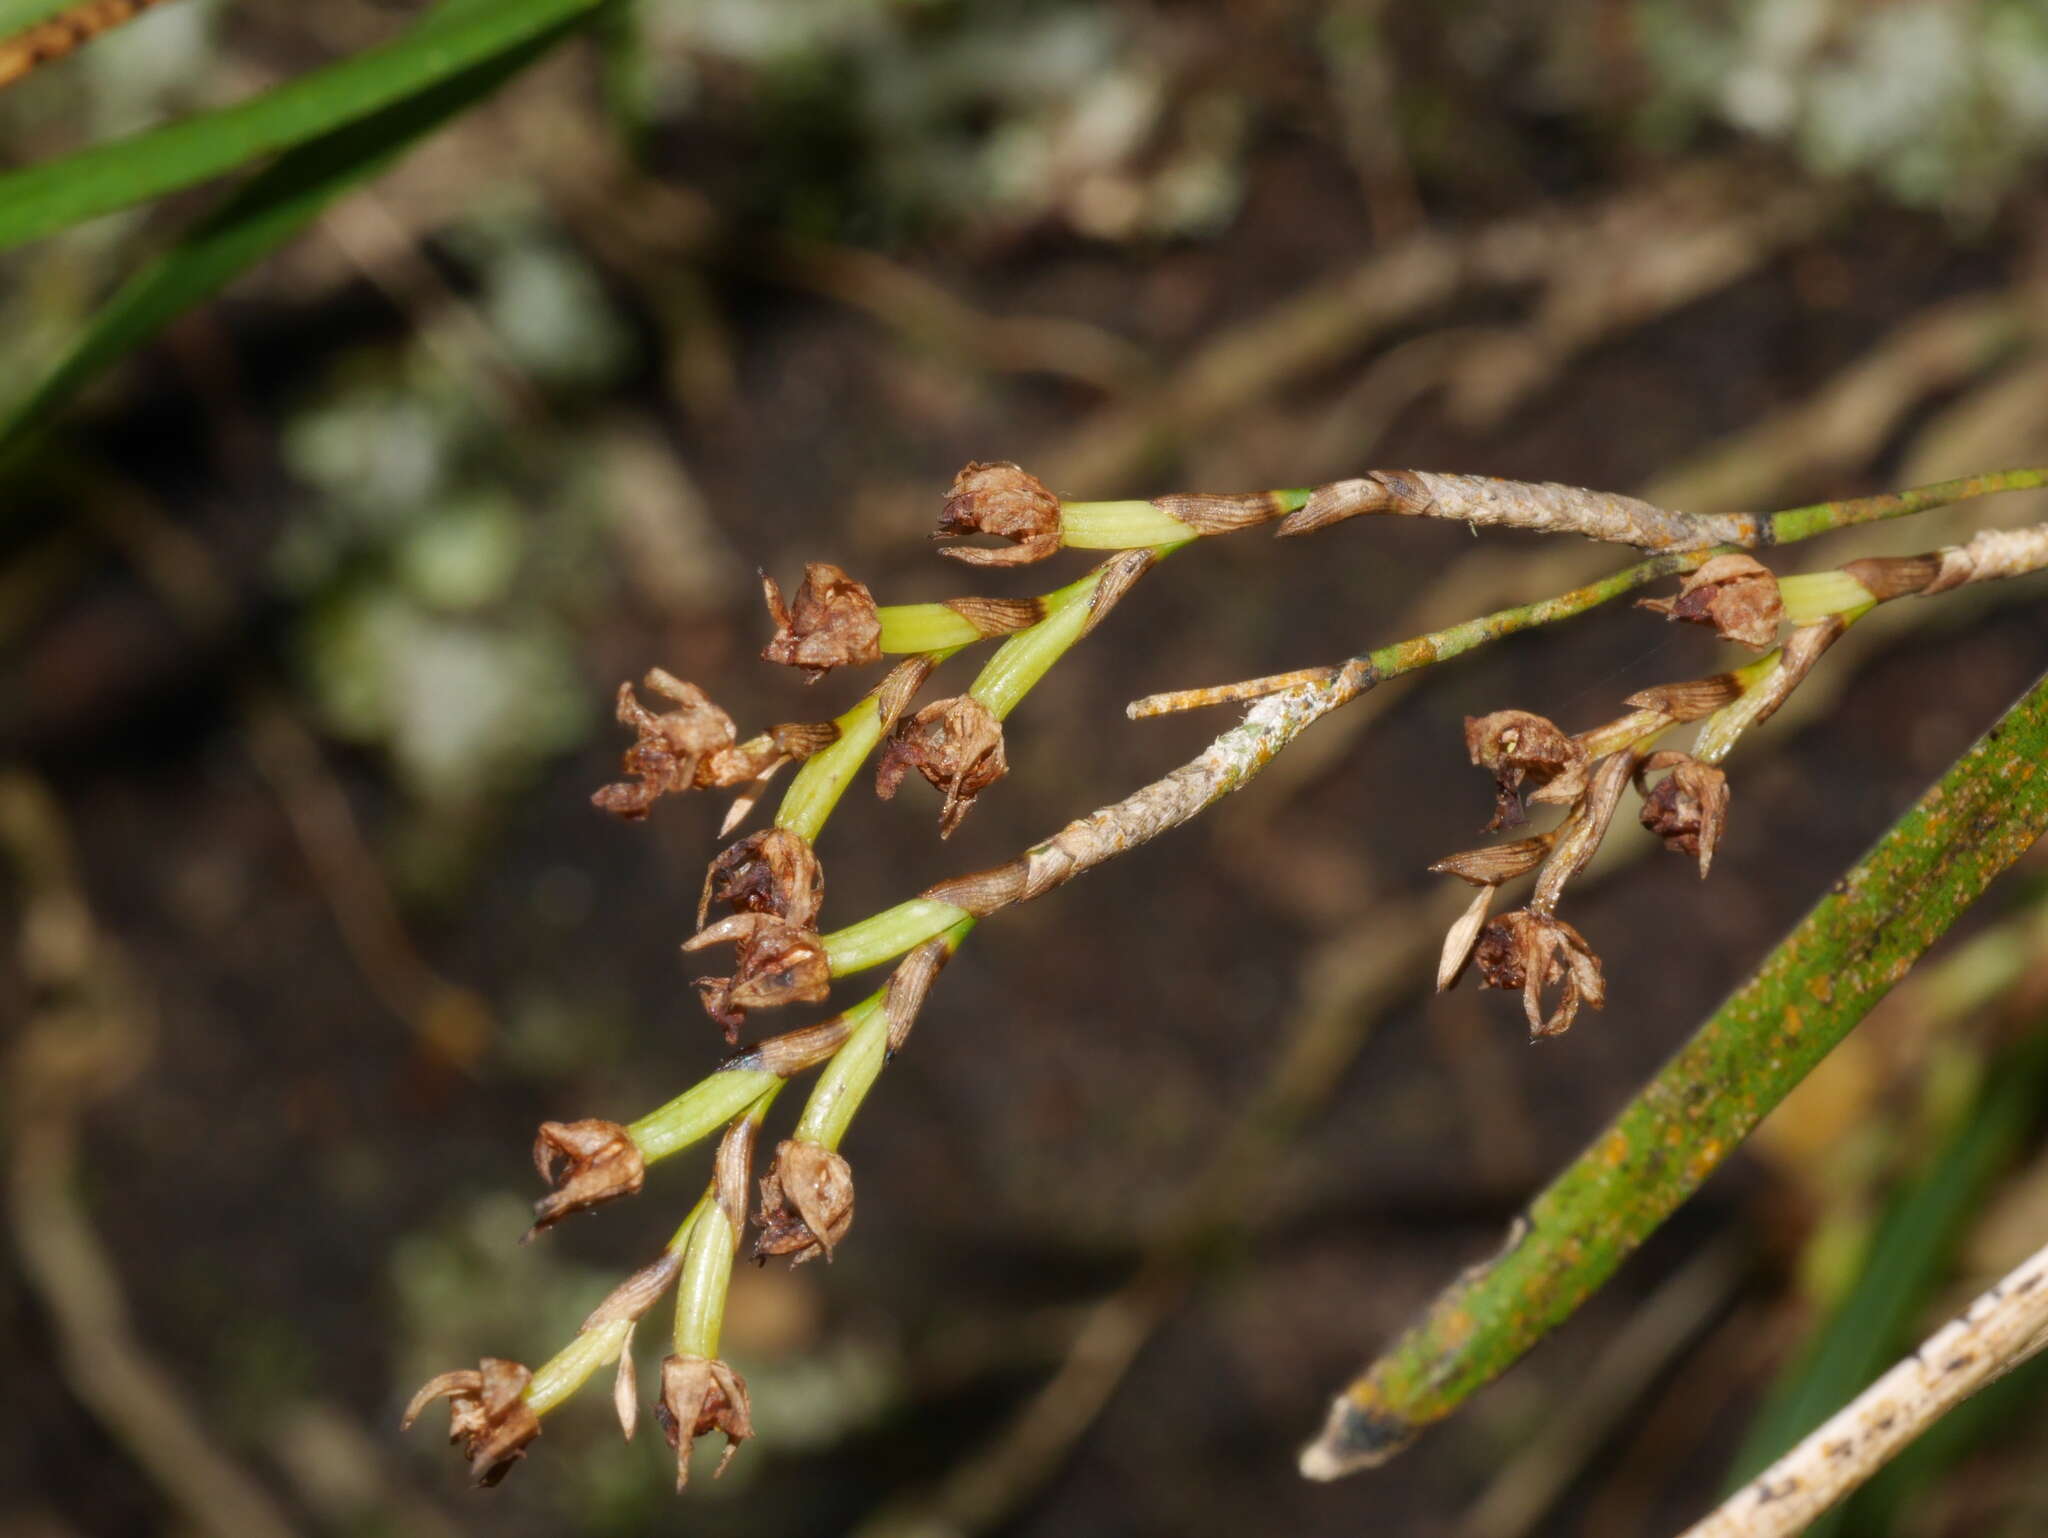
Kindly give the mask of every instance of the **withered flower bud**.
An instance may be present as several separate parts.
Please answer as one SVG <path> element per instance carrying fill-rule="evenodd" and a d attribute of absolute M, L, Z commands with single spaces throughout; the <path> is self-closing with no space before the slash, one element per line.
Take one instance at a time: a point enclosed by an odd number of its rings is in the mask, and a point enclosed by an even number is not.
<path fill-rule="evenodd" d="M 849 1165 L 838 1153 L 814 1143 L 786 1140 L 778 1145 L 773 1165 L 760 1184 L 760 1207 L 756 1220 L 761 1230 L 754 1249 L 755 1257 L 790 1255 L 796 1265 L 824 1253 L 827 1260 L 851 1227 L 854 1209 L 854 1189 Z"/>
<path fill-rule="evenodd" d="M 1683 579 L 1678 595 L 1671 599 L 1638 599 L 1637 606 L 1661 613 L 1671 620 L 1702 624 L 1713 628 L 1721 637 L 1760 651 L 1772 646 L 1785 613 L 1776 577 L 1768 569 L 1748 555 L 1736 553 L 1713 557 Z"/>
<path fill-rule="evenodd" d="M 1496 779 L 1497 805 L 1488 832 L 1525 822 L 1520 793 L 1524 780 L 1537 784 L 1529 799 L 1569 805 L 1586 791 L 1589 757 L 1583 745 L 1546 718 L 1521 710 L 1507 710 L 1465 720 L 1465 741 L 1472 762 L 1491 771 Z"/>
<path fill-rule="evenodd" d="M 1671 772 L 1646 794 L 1641 813 L 1642 825 L 1660 838 L 1668 849 L 1697 856 L 1702 879 L 1708 874 L 1715 851 L 1724 831 L 1731 793 L 1724 771 L 1681 753 L 1666 750 L 1652 755 L 1637 773 L 1637 788 L 1642 789 L 1644 775 L 1668 768 Z"/>
<path fill-rule="evenodd" d="M 1576 928 L 1554 916 L 1523 909 L 1493 918 L 1481 934 L 1472 957 L 1484 987 L 1522 990 L 1532 1038 L 1560 1034 L 1570 1028 L 1582 1001 L 1597 1009 L 1604 1007 L 1604 981 L 1599 961 Z M 1562 991 L 1556 1008 L 1546 1016 L 1541 1002 L 1543 993 L 1560 984 Z"/>
<path fill-rule="evenodd" d="M 800 668 L 813 684 L 833 667 L 871 663 L 880 658 L 880 623 L 876 605 L 867 587 L 832 564 L 809 562 L 792 606 L 785 606 L 779 585 L 763 572 L 764 598 L 778 630 L 761 654 L 766 661 Z"/>
<path fill-rule="evenodd" d="M 524 1455 L 524 1448 L 541 1433 L 539 1417 L 523 1397 L 532 1377 L 530 1370 L 515 1361 L 485 1357 L 477 1370 L 456 1370 L 434 1377 L 415 1394 L 404 1414 L 402 1426 L 408 1430 L 428 1405 L 442 1396 L 450 1399 L 450 1442 L 462 1442 L 474 1484 L 481 1486 L 495 1485 Z"/>
<path fill-rule="evenodd" d="M 697 917 L 700 929 L 713 902 L 727 902 L 735 912 L 765 912 L 800 928 L 814 928 L 824 891 L 822 867 L 808 839 L 790 830 L 773 826 L 737 842 L 719 854 L 708 869 Z"/>
<path fill-rule="evenodd" d="M 798 1002 L 819 1002 L 829 995 L 830 967 L 818 934 L 764 912 L 741 912 L 710 926 L 682 944 L 686 953 L 728 940 L 738 941 L 734 973 L 731 977 L 695 979 L 708 1015 L 721 1026 L 729 1043 L 736 1043 L 747 1010 Z"/>
<path fill-rule="evenodd" d="M 683 792 L 704 781 L 699 774 L 709 757 L 735 744 L 736 732 L 732 719 L 712 702 L 703 690 L 656 668 L 646 674 L 645 685 L 651 691 L 679 707 L 657 715 L 640 704 L 629 681 L 620 685 L 616 712 L 619 722 L 635 729 L 638 741 L 623 755 L 622 769 L 640 783 L 615 783 L 598 790 L 591 799 L 600 808 L 630 820 L 644 817 L 655 800 L 665 794 Z"/>
<path fill-rule="evenodd" d="M 534 1161 L 542 1179 L 556 1190 L 535 1204 L 536 1219 L 529 1236 L 547 1229 L 566 1216 L 642 1190 L 645 1168 L 643 1156 L 623 1125 L 600 1119 L 587 1119 L 569 1123 L 549 1122 L 541 1124 L 534 1146 Z"/>
<path fill-rule="evenodd" d="M 959 472 L 948 494 L 934 539 L 983 534 L 1011 542 L 1013 548 L 949 547 L 940 552 L 964 563 L 992 566 L 1015 566 L 1033 563 L 1054 554 L 1061 545 L 1060 500 L 1037 478 L 1010 462 L 972 462 Z"/>
<path fill-rule="evenodd" d="M 718 1430 L 728 1439 L 714 1477 L 722 1475 L 741 1443 L 753 1436 L 745 1380 L 723 1361 L 692 1355 L 670 1355 L 662 1364 L 661 1397 L 654 1413 L 677 1457 L 677 1490 L 682 1491 L 688 1484 L 690 1457 L 696 1438 Z"/>
<path fill-rule="evenodd" d="M 1008 773 L 1001 724 L 987 706 L 970 694 L 933 702 L 897 726 L 884 746 L 877 767 L 876 790 L 883 799 L 892 799 L 907 771 L 914 768 L 945 795 L 940 827 L 942 837 L 950 836 L 980 793 Z"/>

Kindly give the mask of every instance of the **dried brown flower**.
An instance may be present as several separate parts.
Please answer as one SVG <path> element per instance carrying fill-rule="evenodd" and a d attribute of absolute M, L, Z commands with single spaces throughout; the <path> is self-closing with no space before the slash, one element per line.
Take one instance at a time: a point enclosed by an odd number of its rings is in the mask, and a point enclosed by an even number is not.
<path fill-rule="evenodd" d="M 1532 1038 L 1560 1034 L 1570 1028 L 1582 1001 L 1597 1009 L 1604 1007 L 1604 980 L 1598 959 L 1575 927 L 1557 917 L 1523 908 L 1494 918 L 1480 935 L 1473 956 L 1483 987 L 1522 990 Z M 1546 1015 L 1542 1005 L 1542 993 L 1559 984 L 1562 990 L 1556 1008 Z"/>
<path fill-rule="evenodd" d="M 708 1014 L 723 1028 L 727 1041 L 735 1044 L 747 1010 L 798 1002 L 818 1002 L 829 996 L 830 966 L 817 933 L 764 912 L 741 912 L 715 923 L 682 944 L 686 953 L 729 940 L 738 941 L 734 975 L 721 978 L 704 977 L 694 980 Z"/>
<path fill-rule="evenodd" d="M 449 1371 L 429 1380 L 411 1399 L 401 1425 L 408 1430 L 431 1402 L 444 1396 L 450 1399 L 450 1442 L 462 1442 L 474 1484 L 481 1486 L 495 1485 L 524 1455 L 524 1448 L 541 1433 L 539 1417 L 523 1397 L 532 1378 L 530 1370 L 515 1361 L 485 1357 L 478 1369 Z"/>
<path fill-rule="evenodd" d="M 655 668 L 643 680 L 648 690 L 674 703 L 678 709 L 657 714 L 640 704 L 630 683 L 620 684 L 616 717 L 637 732 L 637 740 L 623 756 L 622 768 L 639 783 L 613 783 L 592 794 L 594 805 L 632 821 L 643 818 L 658 797 L 697 788 L 728 787 L 752 781 L 759 784 L 784 763 L 809 757 L 838 739 L 835 723 L 783 723 L 741 744 L 731 718 L 698 687 Z"/>
<path fill-rule="evenodd" d="M 1053 555 L 1061 546 L 1060 500 L 1037 478 L 1010 462 L 971 462 L 959 472 L 948 494 L 934 539 L 983 534 L 1011 542 L 1012 548 L 958 546 L 945 548 L 942 553 L 964 563 L 992 566 L 1026 565 Z"/>
<path fill-rule="evenodd" d="M 1526 780 L 1537 784 L 1529 799 L 1548 803 L 1569 804 L 1586 791 L 1588 756 L 1582 744 L 1546 718 L 1521 710 L 1507 710 L 1465 720 L 1465 740 L 1472 762 L 1495 774 L 1498 801 L 1488 831 L 1515 826 L 1526 820 L 1521 803 L 1521 788 Z"/>
<path fill-rule="evenodd" d="M 1708 625 L 1724 638 L 1760 651 L 1773 646 L 1784 611 L 1777 580 L 1770 570 L 1746 554 L 1734 553 L 1713 557 L 1683 579 L 1678 595 L 1670 599 L 1638 599 L 1636 605 L 1665 615 L 1667 619 Z"/>
<path fill-rule="evenodd" d="M 1702 879 L 1708 874 L 1715 851 L 1724 831 L 1731 793 L 1724 771 L 1679 752 L 1661 751 L 1648 758 L 1637 773 L 1637 789 L 1642 790 L 1644 775 L 1668 768 L 1671 772 L 1646 794 L 1641 813 L 1642 825 L 1660 838 L 1668 849 L 1697 856 Z"/>
<path fill-rule="evenodd" d="M 645 1172 L 644 1157 L 623 1126 L 600 1118 L 573 1122 L 543 1122 L 534 1145 L 534 1160 L 541 1177 L 556 1190 L 535 1204 L 536 1220 L 530 1233 L 539 1233 L 569 1215 L 642 1190 Z"/>
<path fill-rule="evenodd" d="M 1008 773 L 1001 724 L 985 704 L 969 694 L 933 702 L 897 726 L 886 743 L 878 761 L 876 788 L 882 799 L 892 799 L 907 771 L 914 768 L 945 795 L 940 827 L 942 837 L 950 836 L 980 793 Z"/>
<path fill-rule="evenodd" d="M 760 1206 L 756 1220 L 761 1229 L 754 1251 L 756 1257 L 790 1255 L 797 1264 L 823 1254 L 828 1258 L 850 1228 L 854 1210 L 854 1189 L 849 1165 L 838 1153 L 815 1143 L 787 1140 L 779 1143 L 770 1171 L 762 1180 Z"/>
<path fill-rule="evenodd" d="M 764 572 L 762 578 L 764 597 L 778 630 L 761 654 L 766 661 L 800 668 L 813 683 L 834 667 L 870 663 L 880 659 L 880 623 L 876 605 L 867 587 L 832 564 L 810 562 L 792 605 L 785 606 L 779 585 Z"/>
<path fill-rule="evenodd" d="M 786 828 L 770 827 L 737 842 L 719 854 L 708 869 L 696 919 L 700 929 L 713 902 L 727 902 L 735 912 L 766 912 L 800 928 L 814 928 L 824 893 L 823 869 L 808 839 Z"/>
<path fill-rule="evenodd" d="M 621 683 L 617 700 L 617 720 L 635 730 L 638 738 L 622 759 L 623 771 L 640 783 L 616 783 L 603 787 L 591 797 L 596 806 L 627 819 L 644 818 L 655 799 L 705 783 L 699 772 L 710 756 L 735 744 L 736 732 L 732 719 L 699 688 L 656 668 L 646 674 L 645 685 L 652 692 L 674 703 L 678 709 L 657 714 L 640 704 L 630 683 Z"/>
<path fill-rule="evenodd" d="M 690 1457 L 696 1438 L 718 1430 L 728 1439 L 714 1477 L 722 1475 L 741 1443 L 753 1436 L 745 1380 L 722 1360 L 692 1355 L 671 1355 L 662 1362 L 661 1395 L 655 1414 L 677 1458 L 677 1490 L 682 1491 L 688 1484 Z"/>

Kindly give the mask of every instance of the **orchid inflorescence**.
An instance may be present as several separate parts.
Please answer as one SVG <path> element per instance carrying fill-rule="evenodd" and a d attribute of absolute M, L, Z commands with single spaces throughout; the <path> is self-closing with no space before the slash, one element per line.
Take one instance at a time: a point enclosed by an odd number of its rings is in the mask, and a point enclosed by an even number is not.
<path fill-rule="evenodd" d="M 1568 883 L 1589 864 L 1631 786 L 1642 796 L 1642 825 L 1708 872 L 1727 821 L 1731 793 L 1721 764 L 1741 737 L 1776 711 L 1845 630 L 1880 602 L 2048 568 L 2048 526 L 1987 534 L 1925 556 L 1854 561 L 1838 570 L 1779 578 L 1747 552 L 1998 491 L 2048 484 L 2048 469 L 2009 471 L 1907 492 L 1766 514 L 1685 515 L 1611 493 L 1432 472 L 1384 471 L 1315 488 L 1112 502 L 1063 501 L 1015 464 L 974 463 L 956 477 L 933 538 L 995 537 L 996 546 L 948 544 L 940 552 L 971 565 L 1023 565 L 1072 547 L 1114 552 L 1087 576 L 1039 597 L 885 606 L 837 566 L 812 562 L 791 597 L 763 577 L 773 634 L 761 655 L 817 681 L 832 671 L 900 658 L 853 706 L 828 721 L 777 725 L 748 738 L 700 688 L 658 669 L 618 691 L 617 718 L 633 732 L 621 781 L 595 793 L 598 808 L 637 821 L 666 796 L 702 789 L 736 793 L 721 833 L 734 832 L 786 768 L 794 771 L 769 826 L 739 839 L 710 861 L 688 954 L 731 945 L 731 972 L 695 980 L 705 1011 L 735 1047 L 752 1011 L 826 1000 L 836 979 L 895 960 L 886 984 L 829 1019 L 753 1042 L 683 1094 L 628 1125 L 595 1119 L 542 1124 L 533 1156 L 550 1193 L 538 1202 L 532 1233 L 644 1188 L 648 1165 L 721 1132 L 707 1188 L 657 1257 L 613 1290 L 564 1349 L 536 1370 L 498 1357 L 432 1378 L 411 1401 L 405 1424 L 443 1396 L 475 1481 L 495 1484 L 540 1433 L 542 1418 L 613 1362 L 615 1411 L 628 1438 L 638 1425 L 639 1391 L 631 1344 L 640 1318 L 674 1289 L 673 1349 L 660 1368 L 656 1410 L 684 1486 L 697 1437 L 725 1436 L 719 1471 L 753 1431 L 746 1382 L 718 1352 L 733 1263 L 751 1223 L 754 1258 L 829 1259 L 853 1225 L 855 1183 L 839 1145 L 882 1068 L 903 1046 L 939 973 L 980 919 L 1044 892 L 1188 819 L 1247 781 L 1310 722 L 1383 681 L 1678 575 L 1678 593 L 1643 605 L 1765 654 L 1729 672 L 1632 694 L 1622 716 L 1575 734 L 1530 711 L 1506 709 L 1466 721 L 1466 749 L 1496 784 L 1492 831 L 1518 831 L 1533 804 L 1564 809 L 1550 830 L 1450 856 L 1431 866 L 1479 889 L 1444 943 L 1438 988 L 1475 969 L 1483 985 L 1521 991 L 1532 1036 L 1556 1036 L 1606 997 L 1601 965 L 1583 935 L 1555 912 Z M 952 878 L 857 924 L 821 930 L 826 878 L 815 844 L 839 799 L 873 753 L 878 795 L 892 797 L 914 771 L 939 793 L 941 838 L 1008 772 L 1003 722 L 1027 693 L 1155 564 L 1193 540 L 1278 520 L 1281 535 L 1305 534 L 1365 514 L 1424 516 L 1593 537 L 1651 552 L 1648 559 L 1600 581 L 1322 667 L 1135 702 L 1133 717 L 1225 701 L 1259 702 L 1197 758 L 991 869 Z M 754 1151 L 765 1117 L 788 1080 L 819 1070 L 805 1108 L 755 1186 Z M 960 649 L 1001 638 L 965 692 L 910 708 L 935 671 Z M 1534 891 L 1524 907 L 1489 918 L 1498 888 L 1533 871 Z M 1697 726 L 1689 752 L 1658 746 L 1669 732 Z"/>

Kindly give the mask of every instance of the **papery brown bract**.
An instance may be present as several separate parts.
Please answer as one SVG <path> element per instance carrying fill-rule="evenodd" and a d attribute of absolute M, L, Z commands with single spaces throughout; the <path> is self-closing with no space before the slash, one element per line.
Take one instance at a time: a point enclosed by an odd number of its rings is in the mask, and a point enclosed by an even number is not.
<path fill-rule="evenodd" d="M 881 657 L 878 609 L 867 587 L 833 564 L 814 562 L 806 565 L 805 577 L 791 604 L 785 605 L 780 588 L 768 574 L 762 573 L 764 596 L 777 630 L 761 655 L 764 660 L 801 669 L 813 684 L 834 667 L 872 663 Z"/>
<path fill-rule="evenodd" d="M 462 1442 L 474 1484 L 481 1486 L 495 1485 L 524 1455 L 524 1448 L 541 1433 L 539 1417 L 523 1397 L 532 1377 L 530 1370 L 516 1361 L 485 1357 L 476 1370 L 458 1370 L 440 1374 L 421 1387 L 405 1410 L 401 1426 L 408 1430 L 428 1405 L 442 1396 L 450 1400 L 450 1442 Z"/>
<path fill-rule="evenodd" d="M 779 1144 L 770 1171 L 761 1181 L 761 1198 L 756 1220 L 761 1230 L 754 1249 L 756 1257 L 789 1255 L 795 1264 L 823 1255 L 827 1258 L 850 1229 L 855 1203 L 850 1165 L 835 1151 L 807 1141 L 787 1140 Z"/>
<path fill-rule="evenodd" d="M 678 1492 L 688 1484 L 690 1458 L 696 1438 L 718 1430 L 728 1441 L 713 1477 L 722 1475 L 741 1443 L 754 1435 L 750 1417 L 750 1405 L 744 1379 L 722 1360 L 693 1355 L 670 1355 L 661 1366 L 661 1396 L 654 1412 L 667 1440 L 676 1453 Z"/>

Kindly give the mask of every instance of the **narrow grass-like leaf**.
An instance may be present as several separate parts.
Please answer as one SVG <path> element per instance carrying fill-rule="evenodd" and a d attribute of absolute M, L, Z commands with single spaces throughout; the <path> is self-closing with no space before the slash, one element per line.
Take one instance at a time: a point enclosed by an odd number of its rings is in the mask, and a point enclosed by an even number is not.
<path fill-rule="evenodd" d="M 489 7 L 465 7 L 462 20 L 421 25 L 389 43 L 283 84 L 247 102 L 172 123 L 0 177 L 0 250 L 25 243 L 84 220 L 197 183 L 343 127 L 433 88 L 592 11 L 599 0 L 500 0 Z"/>
<path fill-rule="evenodd" d="M 2048 829 L 2048 677 L 2042 678 L 1856 864 L 1592 1144 L 1533 1201 L 1501 1254 L 1461 1276 L 1336 1400 L 1321 1438 L 1303 1453 L 1304 1472 L 1326 1479 L 1383 1461 L 1502 1372 L 1580 1305 L 1725 1159 L 1749 1132 L 1864 1015 L 2004 869 Z"/>
<path fill-rule="evenodd" d="M 204 218 L 168 252 L 130 280 L 95 314 L 75 344 L 25 396 L 0 408 L 0 451 L 16 443 L 94 376 L 177 315 L 295 236 L 341 193 L 380 172 L 408 146 L 481 100 L 550 47 L 572 24 L 565 22 L 372 116 L 289 151 L 238 189 L 218 210 Z"/>

